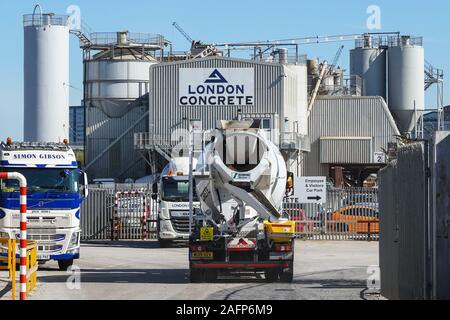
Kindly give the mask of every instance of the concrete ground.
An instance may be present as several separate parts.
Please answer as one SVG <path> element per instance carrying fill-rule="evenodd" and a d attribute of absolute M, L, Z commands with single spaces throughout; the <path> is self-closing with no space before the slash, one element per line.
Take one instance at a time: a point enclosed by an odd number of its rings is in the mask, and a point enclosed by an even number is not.
<path fill-rule="evenodd" d="M 296 256 L 294 282 L 290 284 L 277 283 L 273 284 L 266 283 L 263 278 L 250 277 L 221 279 L 214 284 L 190 284 L 188 277 L 188 250 L 184 248 L 161 249 L 156 242 L 129 242 L 84 244 L 82 248 L 82 260 L 75 261 L 81 273 L 59 272 L 56 263 L 52 261 L 41 266 L 38 274 L 39 280 L 38 287 L 31 296 L 30 300 L 76 300 L 97 299 L 104 300 L 111 299 L 124 300 L 169 299 L 258 300 L 280 299 L 287 300 L 313 299 L 338 300 L 379 299 L 377 295 L 370 294 L 367 289 L 367 268 L 378 264 L 378 242 L 336 242 L 320 241 L 308 242 L 298 241 L 296 248 Z M 0 299 L 10 299 L 10 293 L 7 285 L 5 272 L 0 272 Z"/>

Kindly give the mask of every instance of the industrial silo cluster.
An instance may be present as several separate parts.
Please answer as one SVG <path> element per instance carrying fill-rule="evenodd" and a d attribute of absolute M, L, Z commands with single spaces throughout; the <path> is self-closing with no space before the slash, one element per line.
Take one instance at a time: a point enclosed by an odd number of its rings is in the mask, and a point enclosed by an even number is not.
<path fill-rule="evenodd" d="M 399 129 L 402 133 L 411 133 L 415 128 L 425 108 L 424 73 L 425 56 L 421 37 L 404 36 L 399 34 L 388 37 L 365 35 L 363 40 L 357 42 L 357 47 L 350 52 L 350 74 L 358 75 L 362 80 L 363 96 L 380 96 L 384 98 L 397 122 Z"/>
<path fill-rule="evenodd" d="M 72 30 L 68 25 L 68 17 L 36 12 L 25 17 L 25 139 L 35 141 L 61 141 L 68 138 L 69 124 L 69 34 L 77 35 L 83 54 L 83 98 L 85 141 L 85 168 L 92 178 L 112 178 L 123 181 L 157 173 L 170 158 L 170 153 L 178 141 L 173 135 L 177 130 L 188 129 L 191 120 L 201 120 L 203 129 L 214 128 L 218 119 L 260 119 L 265 129 L 280 132 L 275 143 L 279 146 L 292 170 L 299 175 L 332 175 L 336 168 L 341 168 L 360 183 L 366 175 L 376 173 L 387 161 L 381 154 L 402 134 L 417 137 L 425 107 L 424 80 L 424 50 L 421 38 L 394 33 L 327 37 L 268 43 L 209 45 L 193 41 L 190 53 L 172 53 L 172 44 L 161 35 L 132 33 L 127 31 L 100 33 Z M 332 63 L 301 55 L 299 49 L 302 43 L 329 42 L 334 41 L 356 41 L 356 47 L 350 51 L 350 72 L 337 65 L 336 60 Z M 234 57 L 232 49 L 251 51 L 250 58 Z M 212 86 L 213 82 L 222 82 L 223 89 Z M 344 46 L 340 47 L 335 60 L 339 58 Z"/>

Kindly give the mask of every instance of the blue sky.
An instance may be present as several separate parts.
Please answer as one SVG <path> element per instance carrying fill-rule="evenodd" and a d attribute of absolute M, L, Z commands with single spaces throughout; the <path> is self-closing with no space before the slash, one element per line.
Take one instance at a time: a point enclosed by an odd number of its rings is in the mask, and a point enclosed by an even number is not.
<path fill-rule="evenodd" d="M 263 40 L 320 35 L 350 34 L 367 32 L 366 21 L 368 17 L 366 10 L 369 5 L 378 5 L 381 9 L 382 31 L 400 31 L 405 34 L 420 35 L 424 37 L 426 59 L 436 66 L 450 71 L 450 2 L 446 0 L 431 0 L 425 1 L 407 0 L 348 0 L 344 1 L 330 0 L 315 1 L 298 0 L 258 1 L 254 0 L 198 1 L 175 0 L 167 1 L 135 0 L 122 1 L 104 0 L 40 0 L 45 12 L 64 13 L 69 5 L 78 5 L 81 9 L 82 18 L 97 32 L 127 30 L 134 32 L 160 33 L 173 42 L 176 50 L 188 50 L 189 44 L 172 26 L 172 22 L 177 21 L 193 38 L 207 42 L 221 42 Z M 0 53 L 0 90 L 1 95 L 0 114 L 0 140 L 4 140 L 8 135 L 19 141 L 23 137 L 23 38 L 22 15 L 32 12 L 35 1 L 25 0 L 0 0 L 2 40 L 2 49 Z M 82 96 L 82 58 L 76 37 L 71 38 L 71 86 L 71 104 L 79 104 Z M 302 46 L 301 51 L 312 57 L 332 60 L 340 44 L 334 44 Z M 348 67 L 348 51 L 354 44 L 346 41 L 344 52 L 339 63 L 344 67 Z M 436 94 L 433 88 L 427 94 L 427 106 L 432 107 L 436 106 Z M 445 103 L 450 105 L 450 87 L 446 86 Z"/>

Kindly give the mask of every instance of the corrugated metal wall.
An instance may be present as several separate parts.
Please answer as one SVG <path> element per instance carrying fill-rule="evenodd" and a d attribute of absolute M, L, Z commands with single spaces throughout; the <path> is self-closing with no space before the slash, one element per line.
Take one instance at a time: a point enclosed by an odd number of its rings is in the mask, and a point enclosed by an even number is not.
<path fill-rule="evenodd" d="M 435 222 L 435 242 L 436 246 L 434 251 L 435 257 L 435 267 L 434 274 L 435 281 L 434 296 L 440 299 L 450 299 L 450 132 L 437 132 L 434 141 L 436 142 L 433 154 L 434 155 L 432 168 L 433 172 L 433 200 L 433 215 Z"/>
<path fill-rule="evenodd" d="M 426 292 L 426 256 L 427 252 L 426 231 L 427 226 L 426 167 L 424 144 L 416 143 L 399 149 L 397 163 L 389 166 L 380 172 L 380 220 L 381 224 L 380 245 L 381 292 L 384 297 L 391 299 L 424 299 Z"/>
<path fill-rule="evenodd" d="M 145 116 L 142 121 L 107 153 L 87 170 L 91 179 L 98 178 L 117 178 L 124 179 L 131 178 L 135 179 L 145 176 L 145 162 L 137 153 L 134 149 L 134 133 L 148 131 L 148 120 Z M 86 115 L 87 119 L 87 164 L 96 157 L 146 113 L 146 108 L 136 108 L 130 111 L 122 118 L 109 118 L 100 109 L 91 107 L 87 109 Z"/>
<path fill-rule="evenodd" d="M 203 129 L 215 128 L 217 120 L 237 119 L 240 113 L 245 114 L 257 113 L 266 114 L 280 114 L 280 121 L 285 117 L 282 113 L 283 95 L 283 66 L 276 64 L 268 64 L 252 62 L 247 60 L 213 57 L 212 58 L 200 59 L 187 62 L 183 62 L 155 65 L 150 70 L 151 93 L 150 102 L 150 132 L 167 138 L 176 129 L 187 129 L 189 119 L 202 119 Z M 224 107 L 185 107 L 179 106 L 179 68 L 255 68 L 255 105 L 251 107 L 228 106 Z"/>
<path fill-rule="evenodd" d="M 320 145 L 320 162 L 323 164 L 333 164 L 337 163 L 342 164 L 367 163 L 372 162 L 372 156 L 373 152 L 372 143 L 372 138 L 321 138 Z"/>
<path fill-rule="evenodd" d="M 450 132 L 437 132 L 428 149 L 428 143 L 417 143 L 399 148 L 398 159 L 380 172 L 380 190 L 379 194 L 381 223 L 380 244 L 381 287 L 382 295 L 390 299 L 450 299 L 450 241 L 449 237 L 450 229 Z M 429 168 L 432 174 L 428 176 Z"/>
<path fill-rule="evenodd" d="M 305 155 L 305 160 L 303 173 L 307 176 L 327 176 L 329 173 L 329 165 L 320 163 L 320 137 L 372 137 L 372 146 L 374 152 L 380 151 L 384 148 L 387 149 L 388 143 L 396 141 L 394 136 L 399 134 L 398 130 L 384 100 L 380 97 L 318 97 L 311 112 L 309 120 L 309 134 L 311 141 L 311 152 Z M 359 160 L 366 157 L 359 152 L 366 152 L 362 149 L 360 150 L 352 150 L 351 154 L 353 158 L 348 160 L 354 164 L 359 164 Z M 335 152 L 342 152 L 336 148 Z"/>

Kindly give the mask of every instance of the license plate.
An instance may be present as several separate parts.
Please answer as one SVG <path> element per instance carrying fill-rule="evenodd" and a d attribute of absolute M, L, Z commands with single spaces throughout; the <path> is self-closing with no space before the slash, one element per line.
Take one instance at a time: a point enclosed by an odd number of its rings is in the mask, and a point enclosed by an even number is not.
<path fill-rule="evenodd" d="M 193 252 L 192 254 L 192 258 L 197 259 L 213 259 L 213 252 Z"/>
<path fill-rule="evenodd" d="M 50 260 L 50 256 L 48 255 L 38 255 L 38 260 Z"/>
<path fill-rule="evenodd" d="M 214 228 L 210 227 L 202 227 L 200 231 L 200 240 L 203 241 L 213 241 L 214 237 Z"/>

